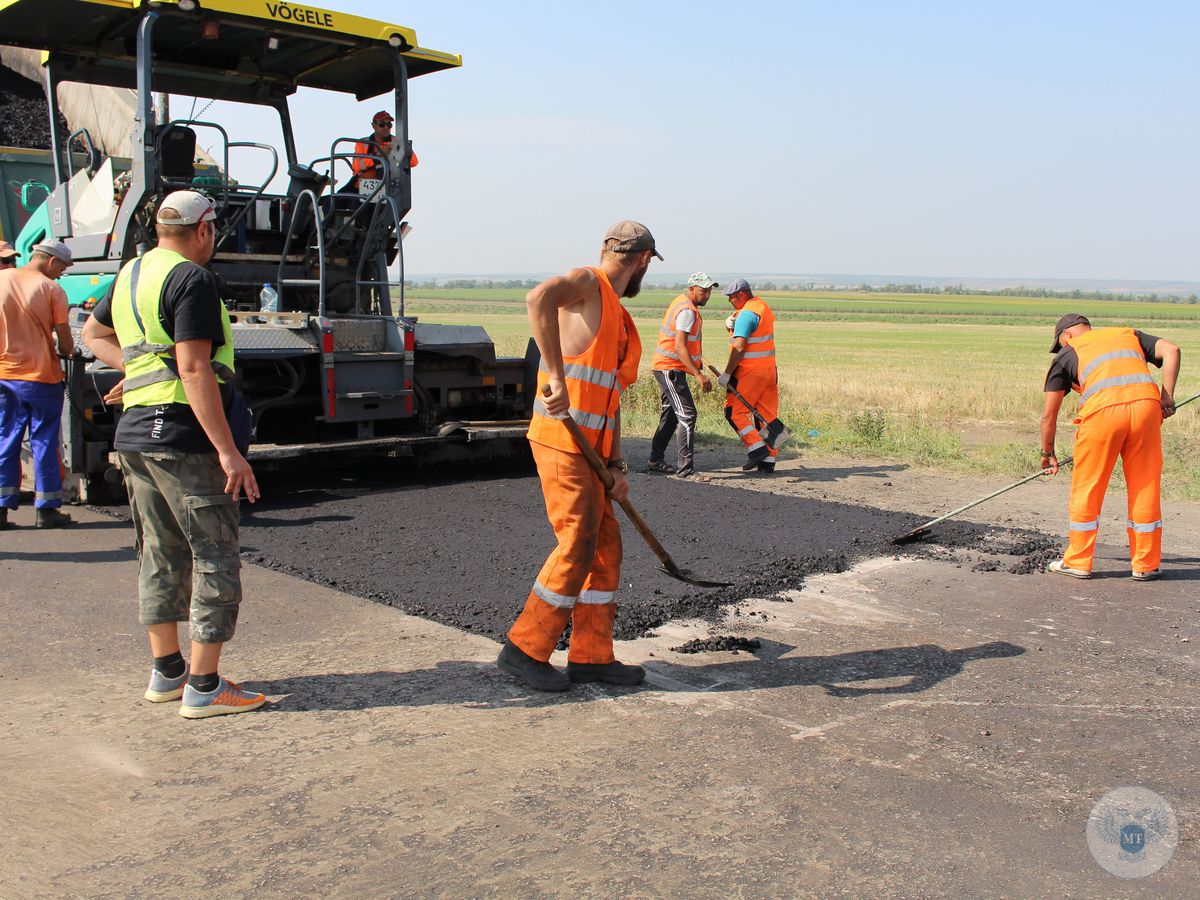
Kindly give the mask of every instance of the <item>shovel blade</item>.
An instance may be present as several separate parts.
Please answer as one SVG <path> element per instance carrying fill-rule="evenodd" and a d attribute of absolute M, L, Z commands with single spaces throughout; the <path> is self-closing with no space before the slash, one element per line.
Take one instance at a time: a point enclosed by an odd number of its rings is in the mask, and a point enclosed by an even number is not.
<path fill-rule="evenodd" d="M 681 581 L 698 587 L 707 588 L 722 588 L 731 586 L 731 583 L 703 579 L 696 576 L 688 570 L 682 569 L 675 565 L 668 566 L 662 565 L 659 570 L 671 577 Z"/>
<path fill-rule="evenodd" d="M 765 442 L 775 450 L 779 450 L 791 436 L 791 431 L 780 420 L 776 419 L 766 425 Z"/>

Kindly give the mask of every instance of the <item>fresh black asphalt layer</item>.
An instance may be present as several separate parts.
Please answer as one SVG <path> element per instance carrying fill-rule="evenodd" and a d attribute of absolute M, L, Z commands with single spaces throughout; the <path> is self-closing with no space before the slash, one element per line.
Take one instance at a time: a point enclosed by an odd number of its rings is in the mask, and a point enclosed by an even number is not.
<path fill-rule="evenodd" d="M 244 559 L 439 622 L 500 639 L 521 609 L 540 566 L 554 544 L 536 477 L 524 469 L 486 476 L 416 475 L 361 478 L 350 472 L 272 478 L 264 482 L 264 499 L 252 507 L 243 503 L 242 548 Z M 977 569 L 1035 573 L 1058 554 L 1058 538 L 1031 532 L 948 521 L 917 542 L 897 548 L 888 541 L 922 523 L 923 517 L 846 504 L 712 485 L 697 485 L 652 475 L 632 474 L 630 498 L 677 563 L 704 578 L 733 582 L 731 588 L 702 590 L 669 578 L 623 515 L 624 560 L 616 633 L 622 640 L 640 636 L 673 619 L 700 618 L 719 623 L 726 605 L 801 587 L 807 574 L 841 572 L 863 559 L 882 556 L 934 556 Z"/>

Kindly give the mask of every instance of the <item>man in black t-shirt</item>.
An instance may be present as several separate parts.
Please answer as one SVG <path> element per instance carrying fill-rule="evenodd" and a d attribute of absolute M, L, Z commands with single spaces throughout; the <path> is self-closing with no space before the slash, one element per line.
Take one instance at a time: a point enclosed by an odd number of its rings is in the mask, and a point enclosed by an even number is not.
<path fill-rule="evenodd" d="M 1046 377 L 1041 432 L 1043 470 L 1054 476 L 1059 466 L 1055 448 L 1058 414 L 1067 391 L 1076 390 L 1080 395 L 1069 508 L 1069 543 L 1062 559 L 1049 563 L 1047 571 L 1077 578 L 1090 578 L 1102 504 L 1113 467 L 1120 458 L 1127 486 L 1131 575 L 1135 581 L 1152 581 L 1160 576 L 1162 525 L 1160 498 L 1162 462 L 1161 423 L 1175 412 L 1173 395 L 1180 364 L 1180 349 L 1169 341 L 1129 328 L 1093 328 L 1087 317 L 1071 313 L 1057 320 L 1051 352 L 1056 354 Z M 1154 382 L 1149 370 L 1150 364 L 1162 368 L 1161 387 Z"/>
<path fill-rule="evenodd" d="M 262 693 L 247 691 L 217 673 L 221 650 L 234 633 L 241 596 L 237 500 L 242 490 L 252 503 L 260 496 L 253 472 L 236 445 L 225 413 L 218 376 L 232 388 L 234 358 L 228 317 L 213 277 L 204 267 L 213 254 L 215 214 L 212 201 L 191 190 L 167 195 L 157 213 L 158 247 L 122 267 L 109 298 L 97 305 L 82 334 L 97 358 L 126 374 L 123 382 L 104 399 L 125 405 L 114 440 L 128 489 L 141 563 L 139 582 L 140 622 L 146 625 L 154 663 L 145 698 L 156 703 L 182 698 L 180 716 L 200 718 L 252 710 L 266 702 Z M 191 652 L 190 673 L 179 649 L 178 621 L 190 621 Z"/>

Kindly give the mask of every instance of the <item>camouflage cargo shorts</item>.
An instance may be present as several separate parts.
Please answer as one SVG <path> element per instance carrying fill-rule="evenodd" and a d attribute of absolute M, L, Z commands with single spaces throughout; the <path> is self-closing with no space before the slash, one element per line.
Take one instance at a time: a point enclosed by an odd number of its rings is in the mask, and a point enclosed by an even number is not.
<path fill-rule="evenodd" d="M 190 621 L 190 639 L 204 644 L 229 641 L 234 634 L 241 598 L 238 507 L 224 490 L 226 479 L 215 453 L 119 452 L 119 458 L 128 491 L 140 565 L 139 587 L 140 623 L 146 625 Z"/>

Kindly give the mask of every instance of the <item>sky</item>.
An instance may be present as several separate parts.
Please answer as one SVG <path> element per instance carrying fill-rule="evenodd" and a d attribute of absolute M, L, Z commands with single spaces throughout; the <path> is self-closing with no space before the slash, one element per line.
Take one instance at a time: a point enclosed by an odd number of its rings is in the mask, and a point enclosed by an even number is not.
<path fill-rule="evenodd" d="M 392 21 L 415 29 L 421 46 L 462 54 L 463 68 L 414 79 L 409 130 L 419 157 L 406 255 L 408 273 L 554 273 L 594 261 L 606 226 L 629 217 L 649 225 L 665 258 L 662 272 L 850 273 L 1007 278 L 1200 280 L 1200 52 L 1200 4 L 1155 2 L 797 2 L 604 4 L 534 0 L 517 4 L 411 0 L 389 14 L 362 0 L 323 0 L 326 8 Z M 371 114 L 391 99 L 361 102 L 328 92 L 304 91 L 292 106 L 301 158 L 325 156 L 332 137 L 365 135 Z M 262 119 L 228 111 L 223 119 L 234 140 L 255 139 Z"/>

